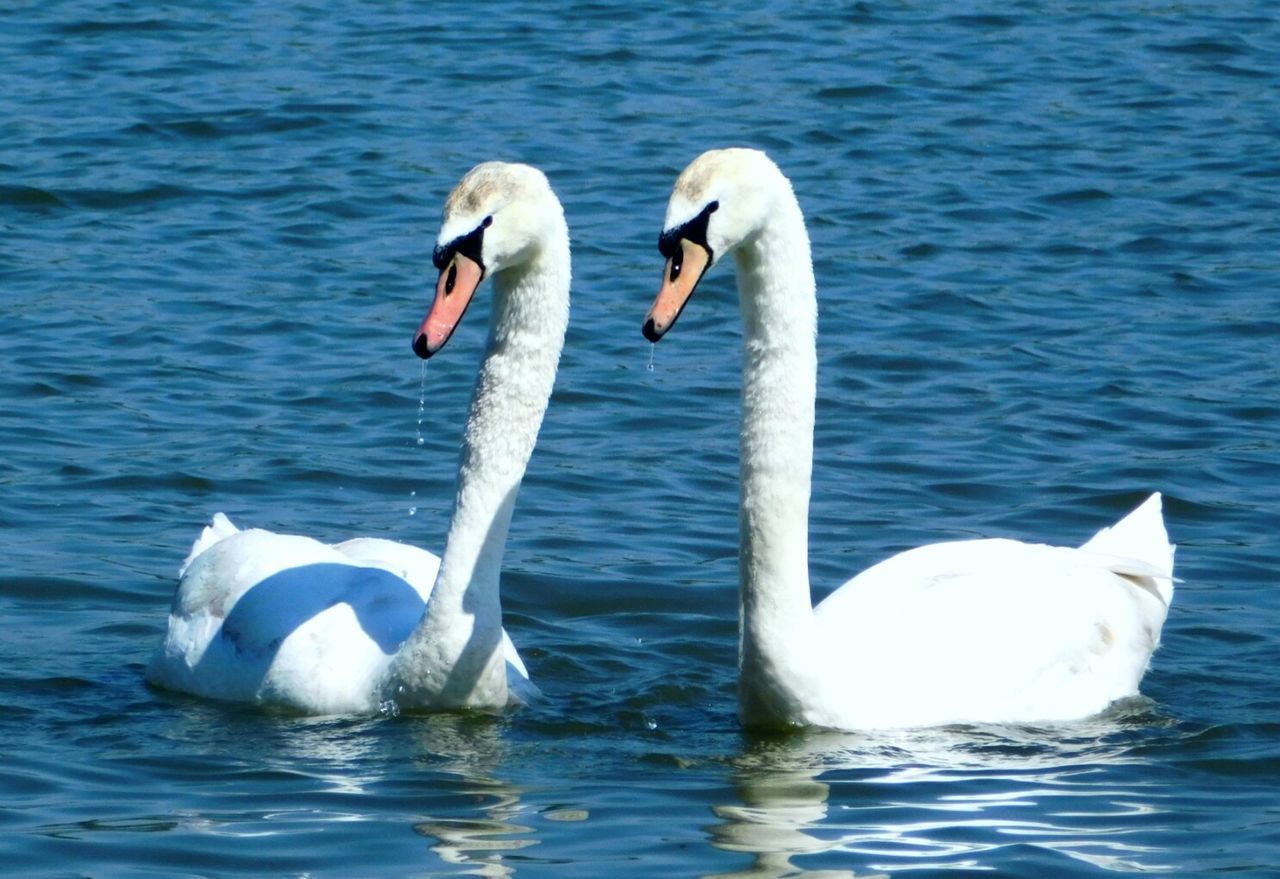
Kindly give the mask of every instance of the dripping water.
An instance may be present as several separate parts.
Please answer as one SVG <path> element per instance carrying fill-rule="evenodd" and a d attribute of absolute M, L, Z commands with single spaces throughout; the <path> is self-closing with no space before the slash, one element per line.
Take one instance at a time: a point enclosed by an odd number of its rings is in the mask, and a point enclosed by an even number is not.
<path fill-rule="evenodd" d="M 425 406 L 425 392 L 426 380 L 427 360 L 424 359 L 420 361 L 420 383 L 416 427 L 416 445 L 420 446 L 424 445 L 424 438 L 422 432 L 422 425 L 424 420 Z"/>
<path fill-rule="evenodd" d="M 422 428 L 425 415 L 425 396 L 427 360 L 423 359 L 420 363 L 420 382 L 416 423 L 415 445 L 420 447 L 425 444 Z M 408 512 L 408 516 L 415 516 L 418 509 L 416 502 L 416 490 L 411 490 L 409 494 L 411 502 Z"/>
<path fill-rule="evenodd" d="M 654 363 L 656 350 L 656 343 L 651 343 L 650 349 L 650 353 L 646 368 L 648 372 L 653 372 L 655 369 Z"/>

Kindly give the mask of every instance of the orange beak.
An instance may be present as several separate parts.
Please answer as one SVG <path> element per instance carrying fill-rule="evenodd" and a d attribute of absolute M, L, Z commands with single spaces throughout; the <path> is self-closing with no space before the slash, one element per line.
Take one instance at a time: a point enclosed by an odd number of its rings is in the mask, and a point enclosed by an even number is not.
<path fill-rule="evenodd" d="M 677 251 L 665 264 L 663 278 L 659 291 L 644 321 L 642 332 L 649 341 L 656 343 L 675 323 L 709 265 L 711 254 L 705 247 L 682 238 L 677 243 Z"/>
<path fill-rule="evenodd" d="M 450 261 L 441 271 L 437 282 L 434 300 L 425 318 L 416 333 L 413 342 L 413 350 L 423 359 L 429 358 L 444 346 L 460 321 L 484 275 L 483 269 L 477 262 L 460 253 L 455 253 Z"/>

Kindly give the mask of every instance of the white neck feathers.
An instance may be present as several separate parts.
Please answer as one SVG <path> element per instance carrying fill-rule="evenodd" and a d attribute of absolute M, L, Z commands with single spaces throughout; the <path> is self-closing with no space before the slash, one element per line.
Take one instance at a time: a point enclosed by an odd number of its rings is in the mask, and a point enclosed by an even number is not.
<path fill-rule="evenodd" d="M 796 717 L 798 696 L 813 673 L 805 648 L 813 619 L 808 568 L 808 524 L 816 384 L 816 288 L 804 219 L 787 182 L 782 178 L 773 209 L 755 237 L 736 249 L 738 287 L 744 323 L 743 396 L 741 434 L 740 555 L 740 709 L 746 721 Z"/>
<path fill-rule="evenodd" d="M 553 387 L 569 313 L 570 264 L 567 229 L 559 216 L 562 234 L 553 236 L 532 260 L 494 274 L 492 281 L 494 299 L 486 351 L 473 391 L 459 461 L 457 492 L 439 572 L 423 620 L 398 653 L 392 669 L 393 698 L 400 693 L 412 703 L 446 707 L 504 704 L 506 684 L 499 587 L 503 550 L 519 487 L 532 452 Z"/>

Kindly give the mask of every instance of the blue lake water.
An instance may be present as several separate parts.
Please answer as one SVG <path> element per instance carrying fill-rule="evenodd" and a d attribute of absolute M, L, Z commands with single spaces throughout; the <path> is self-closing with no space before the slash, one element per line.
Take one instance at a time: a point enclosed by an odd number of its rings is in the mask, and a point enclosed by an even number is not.
<path fill-rule="evenodd" d="M 1280 448 L 1280 22 L 1270 2 L 948 4 L 780 4 L 407 4 L 206 3 L 194 6 L 69 2 L 12 3 L 0 28 L 0 354 L 0 852 L 7 872 L 24 876 L 862 876 L 911 871 L 1036 877 L 1131 872 L 1266 874 L 1280 869 Z M 638 331 L 662 270 L 656 242 L 674 175 L 704 148 L 736 143 L 766 148 L 793 181 L 812 233 L 820 297 L 820 370 L 811 553 L 818 595 L 880 558 L 918 543 L 983 534 L 1075 544 L 1160 489 L 1182 581 L 1141 699 L 1090 721 L 1053 728 L 970 728 L 885 735 L 744 735 L 735 723 L 738 317 L 729 267 L 709 274 L 672 337 L 652 352 Z M 502 585 L 507 624 L 545 698 L 510 716 L 297 717 L 159 693 L 143 684 L 142 670 L 163 629 L 177 567 L 209 515 L 330 540 L 373 534 L 441 548 L 463 413 L 485 330 L 485 296 L 425 375 L 409 345 L 435 283 L 429 257 L 443 197 L 469 166 L 494 157 L 542 166 L 563 200 L 575 243 L 572 322 L 557 387 L 514 517 Z"/>

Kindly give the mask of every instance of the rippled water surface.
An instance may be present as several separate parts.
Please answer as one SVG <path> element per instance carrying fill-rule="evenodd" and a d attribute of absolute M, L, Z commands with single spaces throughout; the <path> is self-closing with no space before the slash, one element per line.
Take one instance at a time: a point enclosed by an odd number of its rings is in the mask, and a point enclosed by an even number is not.
<path fill-rule="evenodd" d="M 211 3 L 200 6 L 21 1 L 4 19 L 0 102 L 0 402 L 0 855 L 21 876 L 867 876 L 911 869 L 1041 877 L 1109 872 L 1268 873 L 1280 862 L 1280 602 L 1276 572 L 1280 498 L 1280 24 L 1270 2 L 941 4 L 871 3 L 736 8 L 722 4 Z M 1078 543 L 1159 488 L 1183 579 L 1141 699 L 1087 722 L 1054 728 L 978 728 L 884 735 L 745 736 L 734 720 L 738 328 L 731 272 L 708 275 L 674 339 L 652 352 L 638 331 L 662 265 L 655 244 L 673 175 L 705 147 L 742 143 L 766 148 L 792 179 L 810 224 L 822 303 L 811 570 L 819 595 L 884 555 L 922 542 L 981 534 Z M 441 547 L 463 412 L 484 333 L 484 301 L 424 374 L 408 346 L 435 280 L 429 257 L 443 197 L 468 167 L 492 157 L 541 165 L 561 195 L 574 236 L 573 316 L 556 392 L 515 513 L 502 584 L 508 627 L 546 698 L 501 719 L 455 715 L 308 719 L 151 691 L 141 672 L 162 631 L 177 567 L 208 515 L 334 540 L 365 533 Z"/>

